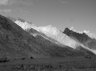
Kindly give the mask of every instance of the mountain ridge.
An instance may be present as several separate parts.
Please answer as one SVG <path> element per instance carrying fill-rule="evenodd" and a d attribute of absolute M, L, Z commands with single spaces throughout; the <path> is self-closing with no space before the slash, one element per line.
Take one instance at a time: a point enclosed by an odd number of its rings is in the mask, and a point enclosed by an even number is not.
<path fill-rule="evenodd" d="M 52 25 L 44 26 L 39 26 L 39 27 L 32 24 L 30 24 L 27 22 L 22 22 L 18 20 L 14 22 L 21 27 L 21 28 L 25 30 L 33 28 L 33 29 L 37 30 L 37 31 L 42 33 L 51 38 L 59 42 L 60 44 L 68 46 L 72 48 L 76 48 L 76 47 L 78 43 L 76 42 L 72 39 L 64 34 L 55 27 L 51 26 Z"/>
<path fill-rule="evenodd" d="M 74 39 L 72 37 L 68 37 L 67 34 L 65 34 L 63 35 L 61 31 L 58 30 L 56 27 L 54 27 L 52 25 L 48 25 L 48 26 L 41 26 L 40 27 L 33 24 L 32 23 L 30 24 L 30 23 L 28 23 L 27 20 L 26 23 L 23 23 L 21 20 L 22 23 L 24 24 L 27 25 L 27 28 L 25 27 L 25 28 L 21 26 L 21 24 L 19 22 L 17 23 L 20 26 L 24 29 L 26 28 L 26 29 L 31 29 L 32 28 L 38 31 L 38 32 L 43 33 L 45 36 L 49 37 L 54 40 L 57 41 L 57 45 L 59 41 L 59 45 L 62 45 L 63 44 L 63 45 L 66 45 L 72 48 L 76 49 L 76 47 L 81 46 L 88 49 L 89 50 L 88 46 L 89 47 L 89 45 L 86 46 L 86 45 L 82 44 L 82 43 L 78 42 L 77 41 L 74 41 Z M 83 33 L 85 36 L 89 37 L 87 34 Z M 96 52 L 92 50 L 89 51 L 91 51 L 96 54 Z M 83 40 L 86 38 L 83 38 Z M 80 32 L 78 32 L 80 34 Z M 51 33 L 51 36 L 50 33 Z M 50 31 L 52 31 L 50 32 Z M 61 36 L 60 35 L 61 34 Z M 58 35 L 56 36 L 56 35 Z M 64 39 L 62 40 L 62 39 Z M 68 41 L 66 42 L 66 41 Z M 30 27 L 29 27 L 30 26 Z M 52 33 L 51 32 L 52 32 Z M 35 34 L 36 35 L 36 34 Z M 44 36 L 43 36 L 44 37 Z M 83 36 L 82 36 L 83 37 Z M 90 38 L 91 38 L 91 37 Z M 65 38 L 66 38 L 66 39 Z M 63 42 L 62 42 L 63 41 Z M 91 46 L 90 46 L 91 47 Z"/>
<path fill-rule="evenodd" d="M 0 59 L 5 58 L 9 59 L 9 60 L 13 59 L 28 58 L 46 58 L 61 57 L 65 58 L 66 57 L 71 57 L 69 58 L 76 57 L 81 57 L 86 59 L 86 57 L 87 55 L 92 57 L 96 55 L 91 52 L 85 49 L 81 46 L 77 46 L 84 49 L 80 50 L 74 49 L 70 47 L 65 45 L 65 46 L 62 47 L 58 45 L 54 44 L 40 35 L 43 35 L 41 34 L 36 37 L 35 38 L 32 34 L 31 36 L 31 32 L 34 33 L 38 33 L 38 31 L 31 29 L 32 31 L 31 30 L 29 34 L 29 31 L 22 29 L 22 27 L 18 26 L 16 23 L 9 19 L 1 15 L 0 16 L 0 50 L 1 48 L 0 55 L 1 58 Z"/>
<path fill-rule="evenodd" d="M 65 28 L 64 32 L 63 33 L 74 39 L 78 41 L 84 45 L 90 48 L 91 49 L 96 49 L 96 39 L 94 38 L 92 38 L 85 33 L 83 32 L 84 33 L 79 33 L 75 31 L 68 28 Z"/>

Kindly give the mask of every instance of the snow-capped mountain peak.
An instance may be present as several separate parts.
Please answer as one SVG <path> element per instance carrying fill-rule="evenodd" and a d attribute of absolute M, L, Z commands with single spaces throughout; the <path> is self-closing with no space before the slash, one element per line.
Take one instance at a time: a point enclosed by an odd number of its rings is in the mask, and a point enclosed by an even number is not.
<path fill-rule="evenodd" d="M 84 45 L 79 42 L 77 42 L 77 41 L 73 39 L 69 36 L 59 30 L 55 27 L 51 25 L 43 26 L 37 26 L 31 23 L 26 22 L 26 21 L 17 20 L 14 22 L 22 28 L 22 29 L 27 30 L 33 29 L 39 32 L 40 33 L 41 33 L 52 39 L 56 40 L 58 43 L 55 44 L 61 45 L 61 44 L 65 46 L 68 46 L 74 49 L 75 49 L 79 46 L 85 47 L 85 49 L 92 51 L 92 52 L 96 54 L 95 51 L 93 52 L 94 51 L 86 48 L 89 48 L 84 46 Z M 78 31 L 73 28 L 70 28 L 70 30 L 72 30 L 73 32 L 73 30 L 79 34 L 82 34 L 83 37 L 83 35 L 86 36 L 88 35 L 89 36 L 88 34 L 90 33 L 85 31 L 83 32 Z M 32 34 L 35 38 L 38 34 L 37 33 L 33 33 L 35 34 L 31 33 L 31 36 Z M 48 38 L 44 37 L 45 38 L 48 40 L 50 40 Z M 91 37 L 93 37 L 92 35 Z M 86 34 L 87 32 L 87 35 Z M 55 42 L 54 41 L 54 43 L 55 43 Z"/>
<path fill-rule="evenodd" d="M 68 46 L 72 48 L 76 48 L 78 44 L 78 43 L 66 35 L 64 34 L 59 30 L 55 27 L 51 26 L 53 25 L 43 26 L 39 26 L 39 27 L 32 24 L 30 24 L 27 22 L 23 22 L 19 20 L 16 20 L 15 23 L 25 30 L 33 28 L 33 29 L 37 30 L 37 31 L 42 33 L 51 38 L 59 42 L 60 44 Z M 36 36 L 35 34 L 34 36 Z"/>

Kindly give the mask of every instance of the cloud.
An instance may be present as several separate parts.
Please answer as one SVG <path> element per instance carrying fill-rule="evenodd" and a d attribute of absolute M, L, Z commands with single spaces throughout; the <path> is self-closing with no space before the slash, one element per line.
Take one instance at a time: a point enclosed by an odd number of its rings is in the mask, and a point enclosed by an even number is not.
<path fill-rule="evenodd" d="M 16 5 L 20 6 L 18 5 L 22 6 L 26 6 L 27 4 L 27 6 L 32 5 L 34 5 L 34 0 L 9 0 L 8 5 Z"/>
<path fill-rule="evenodd" d="M 8 5 L 12 5 L 16 3 L 20 3 L 19 2 L 24 0 L 0 0 L 0 5 L 5 5 L 3 6 Z"/>
<path fill-rule="evenodd" d="M 70 3 L 66 0 L 58 0 L 61 4 L 65 4 Z"/>
<path fill-rule="evenodd" d="M 7 5 L 29 5 L 27 6 L 31 5 L 35 5 L 33 4 L 36 3 L 40 1 L 41 0 L 0 0 L 0 5 L 6 6 Z"/>
<path fill-rule="evenodd" d="M 8 4 L 8 0 L 0 0 L 0 5 L 7 5 Z"/>
<path fill-rule="evenodd" d="M 9 9 L 2 9 L 1 8 L 0 13 L 9 13 L 13 10 Z"/>
<path fill-rule="evenodd" d="M 96 35 L 93 33 L 92 33 L 89 31 L 84 30 L 84 34 L 85 32 L 89 37 L 94 38 L 96 39 Z"/>

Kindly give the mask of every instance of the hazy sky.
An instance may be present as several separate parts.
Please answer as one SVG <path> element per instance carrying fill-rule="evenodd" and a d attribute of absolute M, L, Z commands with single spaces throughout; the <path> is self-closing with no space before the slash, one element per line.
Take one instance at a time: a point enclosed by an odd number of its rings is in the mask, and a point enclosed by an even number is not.
<path fill-rule="evenodd" d="M 53 24 L 51 25 L 55 26 L 61 30 L 64 30 L 65 27 L 70 27 L 72 26 L 78 30 L 90 30 L 91 32 L 96 34 L 96 0 L 0 0 L 0 14 L 6 15 L 7 16 L 16 17 L 20 17 L 26 20 L 30 21 L 34 24 L 39 25 L 37 26 L 42 25 L 48 25 Z"/>

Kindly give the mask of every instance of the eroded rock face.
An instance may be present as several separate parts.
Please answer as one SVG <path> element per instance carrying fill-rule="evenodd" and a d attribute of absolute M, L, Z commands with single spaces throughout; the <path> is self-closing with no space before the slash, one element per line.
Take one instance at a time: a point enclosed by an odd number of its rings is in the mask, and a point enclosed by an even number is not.
<path fill-rule="evenodd" d="M 83 33 L 79 33 L 69 29 L 70 28 L 65 28 L 64 32 L 63 33 L 74 39 L 75 39 L 86 46 L 93 49 L 96 49 L 96 39 L 89 37 L 87 34 Z"/>
<path fill-rule="evenodd" d="M 64 32 L 62 32 L 69 36 L 75 38 L 79 41 L 82 42 L 82 43 L 87 41 L 91 39 L 92 38 L 87 37 L 89 36 L 84 33 L 81 33 L 75 32 L 69 29 L 70 28 L 65 28 Z"/>

